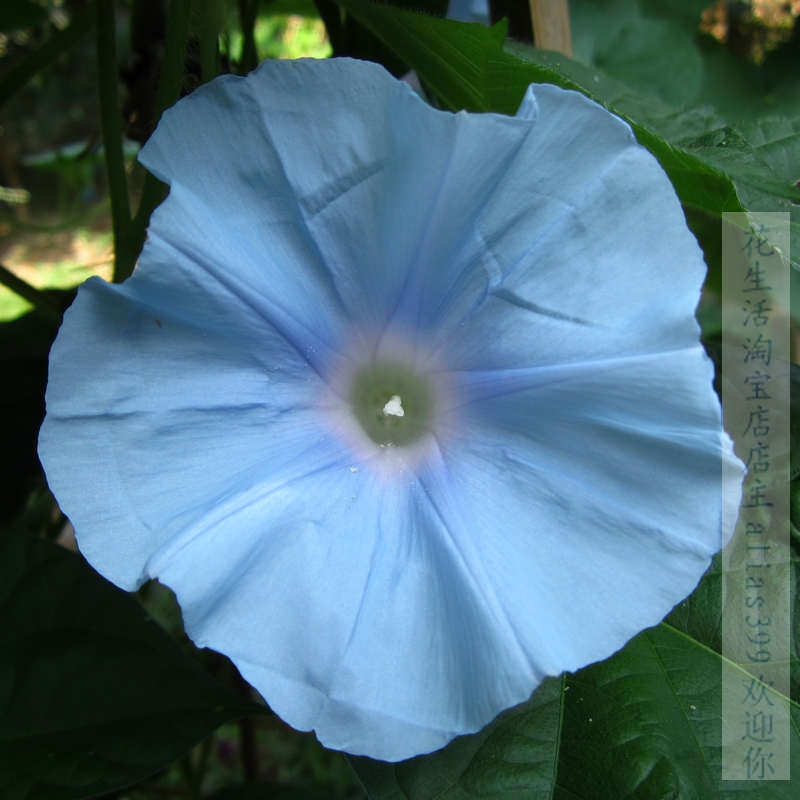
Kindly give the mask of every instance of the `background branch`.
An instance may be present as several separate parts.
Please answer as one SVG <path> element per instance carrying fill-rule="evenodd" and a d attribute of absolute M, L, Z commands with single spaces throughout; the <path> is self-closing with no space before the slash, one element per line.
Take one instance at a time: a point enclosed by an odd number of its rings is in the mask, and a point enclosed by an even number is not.
<path fill-rule="evenodd" d="M 57 304 L 42 291 L 30 285 L 5 267 L 0 264 L 0 283 L 32 304 L 46 318 L 57 325 L 61 322 L 62 316 L 61 311 Z"/>
<path fill-rule="evenodd" d="M 569 17 L 568 0 L 529 0 L 535 46 L 540 48 L 559 52 L 572 58 L 571 31 Z"/>

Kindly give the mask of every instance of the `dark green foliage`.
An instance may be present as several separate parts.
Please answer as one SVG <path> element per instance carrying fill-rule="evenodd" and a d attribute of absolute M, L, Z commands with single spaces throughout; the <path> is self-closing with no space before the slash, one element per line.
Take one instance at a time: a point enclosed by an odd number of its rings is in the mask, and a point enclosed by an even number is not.
<path fill-rule="evenodd" d="M 28 0 L 4 0 L 0 7 L 0 33 L 27 28 L 38 24 L 47 19 L 47 12 L 43 7 Z"/>
<path fill-rule="evenodd" d="M 45 414 L 44 396 L 47 378 L 47 361 L 50 348 L 58 327 L 44 316 L 34 311 L 11 322 L 0 323 L 0 434 L 0 523 L 8 523 L 21 512 L 34 480 L 41 472 L 37 454 L 38 431 Z M 74 295 L 73 291 L 55 294 L 58 303 L 68 304 Z"/>
<path fill-rule="evenodd" d="M 266 710 L 242 699 L 201 670 L 156 623 L 149 618 L 134 598 L 103 580 L 80 557 L 52 543 L 5 529 L 0 534 L 0 782 L 3 800 L 66 800 L 95 796 L 151 775 L 183 754 L 228 719 Z"/>
<path fill-rule="evenodd" d="M 227 788 L 207 796 L 204 800 L 330 800 L 329 792 L 322 790 L 296 788 L 264 781 L 259 781 Z"/>

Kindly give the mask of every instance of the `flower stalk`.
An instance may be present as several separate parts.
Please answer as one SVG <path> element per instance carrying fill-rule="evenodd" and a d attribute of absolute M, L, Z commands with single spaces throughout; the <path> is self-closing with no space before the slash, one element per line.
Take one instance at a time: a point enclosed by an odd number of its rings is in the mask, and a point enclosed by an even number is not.
<path fill-rule="evenodd" d="M 219 58 L 218 37 L 223 24 L 223 17 L 224 9 L 221 0 L 200 0 L 195 4 L 196 26 L 199 48 L 201 75 L 201 83 L 205 84 L 217 77 L 219 66 Z"/>
<path fill-rule="evenodd" d="M 166 187 L 150 173 L 146 175 L 139 206 L 135 217 L 131 219 L 127 178 L 124 161 L 118 91 L 114 3 L 110 0 L 99 0 L 96 11 L 97 33 L 98 88 L 113 223 L 115 264 L 113 282 L 120 283 L 131 275 L 144 242 L 146 228 L 153 210 L 166 197 Z M 165 110 L 176 103 L 180 96 L 192 0 L 173 0 L 170 4 L 164 54 L 154 123 L 157 124 Z"/>
<path fill-rule="evenodd" d="M 243 46 L 239 69 L 240 74 L 246 75 L 258 65 L 258 58 L 254 31 L 258 7 L 258 0 L 239 0 L 239 7 L 240 21 L 243 38 Z"/>

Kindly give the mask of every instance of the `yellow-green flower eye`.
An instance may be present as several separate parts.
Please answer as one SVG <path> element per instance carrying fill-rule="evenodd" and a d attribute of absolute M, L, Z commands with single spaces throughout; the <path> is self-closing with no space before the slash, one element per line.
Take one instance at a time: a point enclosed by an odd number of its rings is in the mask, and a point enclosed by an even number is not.
<path fill-rule="evenodd" d="M 369 438 L 377 444 L 400 447 L 416 442 L 426 431 L 431 420 L 432 404 L 431 388 L 425 377 L 415 374 L 405 367 L 396 363 L 378 363 L 359 373 L 353 384 L 350 399 L 354 413 Z"/>

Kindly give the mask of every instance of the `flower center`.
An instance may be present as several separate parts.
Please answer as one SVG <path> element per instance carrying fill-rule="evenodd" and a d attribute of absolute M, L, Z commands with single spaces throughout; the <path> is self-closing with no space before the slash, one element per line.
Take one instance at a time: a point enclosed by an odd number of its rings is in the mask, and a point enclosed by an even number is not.
<path fill-rule="evenodd" d="M 350 400 L 355 415 L 367 435 L 375 442 L 382 445 L 401 446 L 413 443 L 425 433 L 431 418 L 432 405 L 431 390 L 425 378 L 396 363 L 378 363 L 359 373 L 353 383 Z"/>

